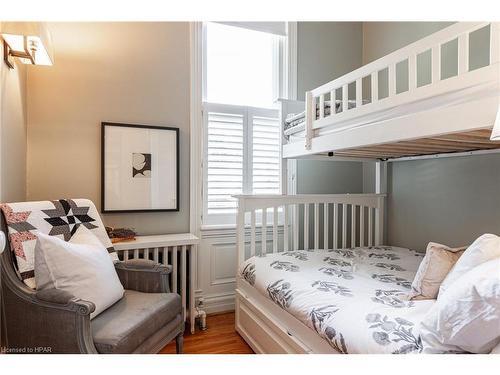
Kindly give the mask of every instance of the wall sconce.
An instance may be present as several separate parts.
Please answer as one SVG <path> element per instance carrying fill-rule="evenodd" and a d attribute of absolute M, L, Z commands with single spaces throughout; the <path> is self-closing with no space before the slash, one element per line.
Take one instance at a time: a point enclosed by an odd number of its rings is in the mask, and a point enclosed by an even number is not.
<path fill-rule="evenodd" d="M 54 61 L 53 52 L 50 34 L 47 29 L 44 23 L 32 22 L 3 22 L 1 25 L 1 35 L 3 39 L 4 49 L 4 61 L 12 70 L 14 66 L 13 58 L 18 58 L 23 64 L 42 65 L 52 65 Z"/>

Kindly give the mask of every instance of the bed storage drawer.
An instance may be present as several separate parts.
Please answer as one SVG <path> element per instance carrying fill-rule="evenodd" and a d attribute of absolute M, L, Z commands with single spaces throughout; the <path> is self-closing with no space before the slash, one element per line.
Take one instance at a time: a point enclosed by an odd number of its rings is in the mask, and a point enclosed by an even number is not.
<path fill-rule="evenodd" d="M 265 314 L 251 298 L 237 290 L 236 293 L 236 329 L 250 345 L 255 352 L 260 353 L 276 354 L 293 353 L 301 354 L 313 352 L 306 345 L 299 340 L 269 314 Z"/>

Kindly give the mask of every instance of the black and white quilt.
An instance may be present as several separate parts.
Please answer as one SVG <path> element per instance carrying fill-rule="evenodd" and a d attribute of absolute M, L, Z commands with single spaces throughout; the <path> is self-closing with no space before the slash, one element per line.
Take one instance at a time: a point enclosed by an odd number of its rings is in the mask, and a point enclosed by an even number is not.
<path fill-rule="evenodd" d="M 253 257 L 244 262 L 240 268 L 240 276 L 279 306 L 322 336 L 337 351 L 343 353 L 391 353 L 395 354 L 418 353 L 423 349 L 418 331 L 418 324 L 434 302 L 433 300 L 409 301 L 407 297 L 415 274 L 424 254 L 403 248 L 383 246 L 346 249 L 305 251 L 301 250 L 284 252 Z"/>
<path fill-rule="evenodd" d="M 15 266 L 22 281 L 31 288 L 36 289 L 34 269 L 35 257 L 35 248 L 38 232 L 59 237 L 68 242 L 81 224 L 97 236 L 103 245 L 110 253 L 110 257 L 114 262 L 118 261 L 118 257 L 105 230 L 103 223 L 93 202 L 87 199 L 62 199 L 52 201 L 24 202 L 0 204 L 0 208 L 7 225 L 11 251 L 15 254 Z"/>

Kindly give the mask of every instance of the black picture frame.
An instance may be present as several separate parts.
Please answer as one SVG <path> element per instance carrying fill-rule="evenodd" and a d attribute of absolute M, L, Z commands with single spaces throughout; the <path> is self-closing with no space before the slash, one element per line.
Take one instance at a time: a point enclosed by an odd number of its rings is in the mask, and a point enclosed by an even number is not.
<path fill-rule="evenodd" d="M 101 122 L 101 208 L 100 212 L 109 214 L 116 213 L 133 213 L 156 212 L 176 212 L 180 211 L 180 151 L 179 132 L 179 128 L 166 126 L 158 126 L 134 124 L 130 124 L 109 122 Z M 142 209 L 106 210 L 105 177 L 105 131 L 106 127 L 119 127 L 134 128 L 149 129 L 173 131 L 176 133 L 176 173 L 175 171 L 176 179 L 176 208 Z"/>

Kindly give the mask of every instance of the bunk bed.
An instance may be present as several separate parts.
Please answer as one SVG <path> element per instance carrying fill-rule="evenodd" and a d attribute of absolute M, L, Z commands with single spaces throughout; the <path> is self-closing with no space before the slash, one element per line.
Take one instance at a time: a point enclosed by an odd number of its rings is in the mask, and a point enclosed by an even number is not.
<path fill-rule="evenodd" d="M 490 141 L 490 134 L 497 115 L 499 100 L 500 52 L 499 23 L 457 23 L 368 64 L 306 93 L 305 103 L 284 101 L 282 108 L 284 131 L 283 158 L 295 158 L 325 153 L 336 156 L 355 157 L 374 159 L 389 159 L 408 156 L 495 149 L 500 148 L 500 141 Z M 470 34 L 485 28 L 489 30 L 489 64 L 482 66 L 472 66 L 469 45 Z M 457 54 L 442 55 L 442 46 L 454 42 L 457 46 Z M 445 63 L 455 74 L 449 77 L 442 76 Z M 430 62 L 430 73 L 424 63 L 426 59 Z M 293 118 L 297 121 L 290 126 Z"/>
<path fill-rule="evenodd" d="M 498 23 L 457 23 L 306 93 L 304 101 L 280 100 L 283 130 L 282 155 L 285 160 L 322 155 L 330 157 L 377 160 L 376 194 L 365 194 L 238 196 L 236 302 L 236 329 L 256 353 L 418 353 L 422 349 L 417 327 L 419 322 L 433 304 L 434 300 L 408 301 L 404 297 L 423 255 L 411 250 L 384 246 L 384 169 L 386 161 L 400 158 L 493 150 L 500 149 L 500 142 L 489 139 L 499 110 L 500 86 L 500 32 Z M 489 32 L 489 63 L 479 67 L 470 65 L 470 34 L 486 28 Z M 442 76 L 442 46 L 450 42 L 457 44 L 456 73 L 450 77 Z M 418 63 L 423 55 L 430 60 L 431 77 L 424 85 Z M 403 84 L 399 72 L 402 62 L 408 73 Z M 385 90 L 379 79 L 385 70 L 387 80 Z M 389 278 L 380 270 L 388 265 L 392 267 Z M 322 275 L 330 272 L 328 282 Z"/>

